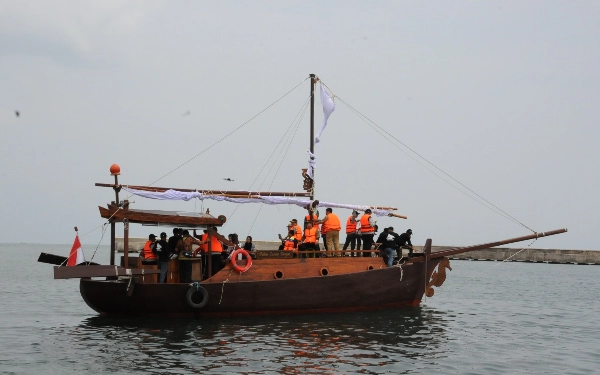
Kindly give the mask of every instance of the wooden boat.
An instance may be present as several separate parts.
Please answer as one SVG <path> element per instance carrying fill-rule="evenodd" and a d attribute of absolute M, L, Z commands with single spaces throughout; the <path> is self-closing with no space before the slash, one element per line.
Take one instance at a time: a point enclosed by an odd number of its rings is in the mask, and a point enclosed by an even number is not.
<path fill-rule="evenodd" d="M 435 287 L 441 286 L 445 279 L 445 269 L 450 267 L 447 256 L 567 232 L 561 229 L 467 247 L 453 248 L 431 253 L 432 240 L 428 238 L 422 251 L 393 267 L 387 268 L 381 257 L 327 257 L 317 258 L 293 257 L 291 252 L 257 250 L 256 259 L 232 260 L 224 268 L 212 276 L 203 280 L 196 263 L 192 275 L 194 283 L 179 283 L 176 259 L 170 262 L 166 283 L 156 283 L 157 266 L 145 266 L 128 254 L 128 241 L 129 225 L 134 223 L 208 230 L 226 244 L 234 245 L 209 227 L 220 227 L 227 219 L 223 216 L 214 217 L 209 214 L 188 214 L 171 211 L 147 211 L 129 209 L 129 201 L 119 201 L 119 193 L 122 188 L 153 194 L 198 192 L 194 189 L 175 189 L 146 186 L 121 186 L 118 182 L 119 169 L 110 169 L 116 181 L 112 184 L 96 183 L 97 186 L 114 188 L 116 199 L 105 208 L 99 207 L 101 216 L 111 223 L 111 256 L 109 266 L 55 267 L 55 278 L 80 278 L 80 292 L 85 302 L 94 310 L 103 315 L 159 314 L 200 316 L 223 316 L 360 311 L 420 305 L 424 295 L 433 296 Z M 233 199 L 263 199 L 276 197 L 302 199 L 307 210 L 329 206 L 314 199 L 313 177 L 307 175 L 305 170 L 304 192 L 273 192 L 221 191 L 217 193 L 203 190 L 205 195 Z M 115 227 L 117 223 L 124 223 L 124 256 L 120 266 L 115 263 Z M 318 78 L 311 74 L 311 154 L 314 153 L 314 89 Z M 385 207 L 390 216 L 404 217 L 392 212 L 395 208 Z"/>

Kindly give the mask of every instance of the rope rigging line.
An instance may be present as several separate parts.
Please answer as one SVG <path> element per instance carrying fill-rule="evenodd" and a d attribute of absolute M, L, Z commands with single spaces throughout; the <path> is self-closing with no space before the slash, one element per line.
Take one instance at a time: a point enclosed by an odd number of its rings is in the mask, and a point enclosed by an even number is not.
<path fill-rule="evenodd" d="M 534 233 L 537 231 L 535 231 L 494 204 L 441 169 L 398 139 L 359 111 L 346 102 L 338 96 L 335 97 L 358 116 L 374 130 L 389 142 L 419 164 L 427 169 L 433 174 L 471 199 L 503 217 L 520 225 Z M 450 182 L 422 163 L 417 159 L 389 139 L 391 138 L 403 146 L 419 158 L 425 162 L 480 199 L 480 200 L 477 199 Z"/>
<path fill-rule="evenodd" d="M 306 81 L 310 77 L 308 77 L 291 89 L 278 99 L 273 102 L 248 120 L 212 144 L 202 151 L 198 153 L 180 165 L 169 172 L 147 185 L 151 186 L 182 167 L 190 162 L 199 156 L 212 148 L 236 132 L 252 121 L 266 111 L 276 104 L 296 89 Z"/>
<path fill-rule="evenodd" d="M 307 77 L 272 103 L 236 128 L 208 147 L 195 155 L 169 172 L 160 177 L 147 186 L 151 186 L 174 172 L 190 162 L 207 151 L 211 149 L 218 144 L 227 138 L 232 135 L 266 111 L 279 102 L 295 90 L 311 77 Z M 111 218 L 107 219 L 104 223 L 96 227 L 82 235 L 81 238 L 95 231 L 99 228 L 110 222 Z M 134 195 L 129 193 L 125 199 L 128 199 Z"/>
<path fill-rule="evenodd" d="M 464 284 L 474 279 L 479 278 L 483 275 L 486 274 L 495 268 L 498 267 L 523 251 L 526 250 L 531 247 L 531 245 L 537 241 L 537 238 L 534 238 L 528 245 L 518 250 L 513 254 L 505 259 L 499 262 L 495 265 L 483 271 L 476 275 L 464 280 L 456 285 L 455 287 L 459 287 Z M 436 290 L 441 291 L 443 290 L 438 288 L 439 289 Z M 446 290 L 448 290 L 447 287 Z"/>
<path fill-rule="evenodd" d="M 292 143 L 296 135 L 300 125 L 301 121 L 304 117 L 308 108 L 308 102 L 306 102 L 302 112 L 301 116 L 297 117 L 297 121 L 295 125 L 293 133 L 288 137 L 287 147 L 285 147 L 285 152 L 281 158 L 279 158 L 279 164 L 276 170 L 268 190 L 270 190 L 278 174 Z M 283 152 L 283 147 L 282 150 Z"/>
<path fill-rule="evenodd" d="M 301 121 L 304 117 L 307 110 L 310 99 L 310 94 L 303 106 L 297 114 L 285 133 L 261 170 L 260 175 L 275 153 L 279 148 L 279 153 L 275 160 L 279 159 L 280 163 L 273 177 L 269 186 L 269 191 L 277 176 L 282 163 L 285 158 L 299 127 Z M 261 211 L 264 204 L 261 204 L 255 216 L 248 233 L 252 233 L 251 232 Z M 275 161 L 267 173 L 266 172 L 265 178 L 258 188 L 259 191 L 265 182 L 267 177 L 271 172 L 275 164 Z M 280 157 L 284 149 L 285 149 L 284 157 Z"/>
<path fill-rule="evenodd" d="M 282 136 L 271 154 L 268 158 L 254 180 L 249 187 L 247 191 L 252 191 L 252 188 L 262 173 L 272 159 L 274 155 L 285 140 L 285 139 L 289 137 L 290 131 L 292 130 L 297 118 L 304 110 L 305 113 L 307 107 L 310 100 L 310 94 L 304 103 L 292 122 L 288 127 Z M 267 176 L 270 172 L 270 169 L 267 173 Z M 264 182 L 259 185 L 261 186 L 265 183 Z M 260 188 L 256 189 L 260 191 Z"/>

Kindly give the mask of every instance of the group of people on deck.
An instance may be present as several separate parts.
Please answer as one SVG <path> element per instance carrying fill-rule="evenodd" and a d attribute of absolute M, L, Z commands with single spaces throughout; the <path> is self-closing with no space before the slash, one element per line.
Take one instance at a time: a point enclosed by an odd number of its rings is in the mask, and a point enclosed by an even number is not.
<path fill-rule="evenodd" d="M 192 282 L 192 265 L 189 259 L 195 257 L 200 253 L 202 254 L 202 278 L 205 279 L 215 274 L 223 268 L 226 258 L 234 247 L 244 248 L 251 253 L 256 252 L 251 236 L 246 237 L 246 241 L 243 245 L 239 245 L 237 234 L 231 234 L 227 237 L 235 246 L 224 245 L 215 235 L 209 235 L 208 230 L 204 230 L 203 235 L 198 235 L 194 229 L 192 236 L 187 229 L 174 228 L 172 236 L 167 239 L 167 233 L 161 232 L 159 240 L 151 233 L 141 252 L 142 264 L 157 264 L 160 270 L 159 283 L 165 283 L 169 259 L 179 258 L 179 282 L 183 283 Z M 199 246 L 193 251 L 193 244 Z M 217 231 L 217 227 L 212 227 L 213 232 Z"/>
<path fill-rule="evenodd" d="M 282 243 L 279 249 L 296 253 L 300 251 L 303 257 L 330 257 L 334 256 L 371 257 L 373 247 L 381 252 L 387 265 L 391 267 L 394 260 L 402 258 L 402 248 L 406 248 L 411 256 L 413 251 L 411 240 L 412 230 L 410 229 L 400 235 L 396 234 L 392 227 L 385 228 L 374 244 L 374 236 L 378 228 L 371 216 L 372 211 L 368 208 L 359 220 L 357 211 L 353 211 L 346 221 L 346 240 L 340 253 L 340 232 L 342 228 L 340 218 L 334 213 L 332 208 L 326 208 L 326 215 L 323 219 L 319 219 L 318 212 L 311 212 L 304 218 L 304 231 L 296 219 L 292 219 L 288 225 L 288 234 L 284 237 L 280 236 Z M 321 252 L 319 245 L 319 238 L 323 241 L 325 251 Z M 349 256 L 345 252 L 350 244 Z"/>
<path fill-rule="evenodd" d="M 340 233 L 342 226 L 340 219 L 331 208 L 326 208 L 326 216 L 320 220 L 318 211 L 309 213 L 304 220 L 304 230 L 294 218 L 288 225 L 288 234 L 284 237 L 280 236 L 282 243 L 279 249 L 292 252 L 296 257 L 299 250 L 303 257 L 331 257 L 342 256 L 371 257 L 373 246 L 382 255 L 388 267 L 392 266 L 395 259 L 402 259 L 402 248 L 409 249 L 409 257 L 413 252 L 411 240 L 412 230 L 410 229 L 400 235 L 396 234 L 393 227 L 385 228 L 374 244 L 374 236 L 378 228 L 371 216 L 371 210 L 367 209 L 361 218 L 356 210 L 345 221 L 346 240 L 340 252 Z M 162 232 L 159 239 L 151 233 L 141 253 L 142 264 L 158 264 L 160 271 L 159 282 L 165 284 L 169 260 L 179 257 L 179 281 L 183 283 L 192 282 L 192 265 L 189 258 L 196 257 L 198 253 L 202 253 L 202 278 L 207 279 L 223 268 L 227 257 L 236 248 L 245 249 L 254 259 L 256 250 L 250 235 L 243 244 L 239 243 L 237 234 L 231 234 L 227 237 L 233 246 L 224 245 L 215 235 L 209 235 L 208 230 L 199 236 L 194 229 L 192 236 L 186 229 L 174 228 L 172 236 L 168 238 L 166 233 Z M 319 247 L 320 239 L 324 245 L 324 252 Z M 217 227 L 210 228 L 216 233 Z M 351 251 L 346 254 L 349 245 Z M 197 245 L 195 251 L 192 245 Z"/>

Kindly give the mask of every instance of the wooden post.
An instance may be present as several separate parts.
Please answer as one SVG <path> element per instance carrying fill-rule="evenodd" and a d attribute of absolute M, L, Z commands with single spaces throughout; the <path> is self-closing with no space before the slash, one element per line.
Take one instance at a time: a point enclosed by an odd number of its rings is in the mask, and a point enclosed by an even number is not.
<path fill-rule="evenodd" d="M 111 246 L 110 261 L 110 265 L 115 265 L 116 242 L 115 235 L 115 224 L 114 220 L 110 220 L 111 230 L 111 238 L 110 236 L 111 242 Z"/>
<path fill-rule="evenodd" d="M 310 152 L 314 154 L 314 96 L 314 90 L 316 81 L 315 78 L 315 74 L 310 74 L 311 81 L 310 94 L 310 101 L 311 99 L 310 108 Z M 314 186 L 315 174 L 314 176 L 315 171 L 313 169 L 313 184 L 312 188 L 310 192 L 310 200 L 314 200 Z"/>
<path fill-rule="evenodd" d="M 129 228 L 129 224 L 128 219 L 124 219 L 123 221 L 124 225 L 124 266 L 126 269 L 129 268 L 128 257 L 128 242 Z"/>
<path fill-rule="evenodd" d="M 207 263 L 207 278 L 211 277 L 212 275 L 212 235 L 208 227 L 207 228 L 207 241 L 208 239 L 207 245 L 208 247 L 206 265 Z"/>

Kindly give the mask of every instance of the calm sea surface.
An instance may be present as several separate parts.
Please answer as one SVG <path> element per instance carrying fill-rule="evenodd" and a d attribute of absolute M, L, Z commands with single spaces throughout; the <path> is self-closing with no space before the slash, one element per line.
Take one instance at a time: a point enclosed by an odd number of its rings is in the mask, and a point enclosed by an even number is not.
<path fill-rule="evenodd" d="M 600 372 L 600 266 L 454 261 L 445 284 L 422 307 L 364 313 L 203 320 L 183 319 L 101 318 L 84 303 L 78 291 L 78 280 L 53 280 L 52 265 L 37 263 L 39 252 L 67 255 L 70 245 L 9 245 L 0 245 L 2 292 L 0 296 L 0 374 L 207 374 L 383 374 L 588 374 Z M 107 264 L 108 248 L 101 246 L 95 259 Z M 84 248 L 88 259 L 95 248 Z"/>

